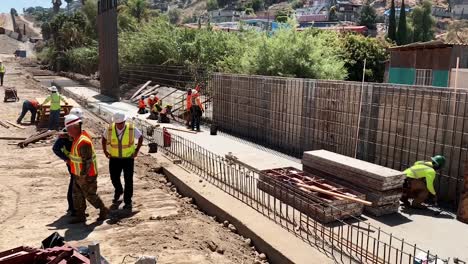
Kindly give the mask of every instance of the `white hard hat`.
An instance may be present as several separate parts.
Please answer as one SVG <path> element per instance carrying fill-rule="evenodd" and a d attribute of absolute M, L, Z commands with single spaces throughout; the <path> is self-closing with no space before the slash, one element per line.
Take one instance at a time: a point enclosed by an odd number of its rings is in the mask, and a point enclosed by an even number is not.
<path fill-rule="evenodd" d="M 56 86 L 52 86 L 48 88 L 49 90 L 49 91 L 53 92 L 57 92 L 58 90 Z"/>
<path fill-rule="evenodd" d="M 64 122 L 65 124 L 65 128 L 67 128 L 71 126 L 79 124 L 81 122 L 81 118 L 75 115 L 71 114 L 67 115 L 66 114 Z"/>
<path fill-rule="evenodd" d="M 150 99 L 152 100 L 156 97 L 154 95 L 150 95 Z"/>
<path fill-rule="evenodd" d="M 126 121 L 127 119 L 127 117 L 125 113 L 122 112 L 118 112 L 113 115 L 113 122 L 117 123 L 121 123 Z"/>
<path fill-rule="evenodd" d="M 199 92 L 195 89 L 192 89 L 192 94 L 195 94 Z"/>
<path fill-rule="evenodd" d="M 83 118 L 83 112 L 81 108 L 77 107 L 73 107 L 70 111 L 70 114 L 78 116 L 79 118 Z"/>

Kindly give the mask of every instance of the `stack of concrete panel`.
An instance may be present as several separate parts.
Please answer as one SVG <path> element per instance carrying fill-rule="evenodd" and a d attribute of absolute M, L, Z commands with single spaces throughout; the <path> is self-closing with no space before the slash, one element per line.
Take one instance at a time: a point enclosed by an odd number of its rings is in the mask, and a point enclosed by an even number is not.
<path fill-rule="evenodd" d="M 399 207 L 399 202 L 402 192 L 402 188 L 405 177 L 402 172 L 371 163 L 349 157 L 324 150 L 319 150 L 315 151 L 304 152 L 302 161 L 304 170 L 362 193 L 366 194 L 366 199 L 374 204 L 373 205 L 364 207 L 365 211 L 377 216 L 397 212 Z"/>
<path fill-rule="evenodd" d="M 291 167 L 281 168 L 265 170 L 260 173 L 260 179 L 257 184 L 258 188 L 273 196 L 298 210 L 312 218 L 324 223 L 332 222 L 339 219 L 343 219 L 361 215 L 364 207 L 362 204 L 348 200 L 316 192 L 309 189 L 298 186 L 298 183 L 305 185 L 317 187 L 321 189 L 360 199 L 364 199 L 365 195 L 363 194 L 311 174 Z"/>

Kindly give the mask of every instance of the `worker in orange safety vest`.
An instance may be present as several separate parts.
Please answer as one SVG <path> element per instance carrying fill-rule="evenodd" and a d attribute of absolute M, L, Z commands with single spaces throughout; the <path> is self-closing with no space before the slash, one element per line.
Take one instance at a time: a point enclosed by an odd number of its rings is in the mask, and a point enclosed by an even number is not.
<path fill-rule="evenodd" d="M 75 115 L 70 114 L 70 115 L 65 116 L 65 127 L 69 136 L 74 139 L 73 141 L 69 155 L 70 163 L 70 171 L 74 178 L 73 195 L 73 203 L 76 216 L 70 223 L 79 223 L 87 221 L 85 213 L 86 209 L 86 200 L 94 206 L 95 208 L 100 210 L 98 221 L 102 221 L 106 219 L 109 211 L 97 193 L 97 182 L 98 170 L 96 155 L 93 144 L 89 136 L 82 132 L 81 125 L 82 119 Z"/>
<path fill-rule="evenodd" d="M 200 123 L 201 117 L 204 111 L 204 108 L 201 102 L 200 97 L 200 96 L 197 90 L 193 90 L 191 93 L 190 100 L 191 98 L 190 106 L 191 126 L 192 130 L 195 131 L 195 130 L 200 131 Z"/>
<path fill-rule="evenodd" d="M 145 97 L 143 96 L 142 95 L 138 103 L 138 114 L 146 114 L 147 112 L 146 108 Z"/>

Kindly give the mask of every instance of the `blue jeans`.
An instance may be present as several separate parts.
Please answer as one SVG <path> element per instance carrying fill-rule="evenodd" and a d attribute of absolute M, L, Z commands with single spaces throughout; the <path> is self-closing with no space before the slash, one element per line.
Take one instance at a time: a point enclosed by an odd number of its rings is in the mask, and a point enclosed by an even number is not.
<path fill-rule="evenodd" d="M 48 129 L 51 130 L 58 130 L 60 115 L 60 109 L 58 110 L 51 110 L 50 112 L 49 121 L 49 125 Z"/>
<path fill-rule="evenodd" d="M 23 102 L 22 111 L 20 115 L 17 120 L 17 123 L 21 123 L 22 120 L 27 113 L 27 112 L 31 112 L 31 124 L 34 124 L 35 119 L 37 111 L 37 109 L 32 105 L 30 101 L 27 100 Z"/>

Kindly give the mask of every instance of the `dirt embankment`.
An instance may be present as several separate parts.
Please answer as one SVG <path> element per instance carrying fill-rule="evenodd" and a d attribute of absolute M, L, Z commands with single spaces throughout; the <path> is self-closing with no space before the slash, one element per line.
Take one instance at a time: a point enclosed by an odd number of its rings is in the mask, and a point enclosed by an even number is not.
<path fill-rule="evenodd" d="M 182 197 L 158 171 L 162 162 L 144 154 L 137 158 L 134 182 L 134 212 L 128 215 L 121 210 L 113 211 L 110 219 L 103 223 L 95 222 L 99 212 L 88 204 L 87 212 L 89 216 L 86 224 L 68 224 L 66 195 L 69 177 L 65 164 L 54 155 L 51 150 L 53 138 L 20 149 L 10 141 L 0 140 L 0 185 L 0 251 L 23 245 L 38 246 L 43 239 L 55 231 L 59 232 L 72 245 L 85 246 L 95 241 L 100 242 L 102 255 L 112 263 L 121 263 L 126 256 L 125 263 L 134 263 L 136 256 L 145 255 L 159 256 L 158 263 L 261 263 L 256 252 L 244 238 L 230 231 L 221 224 L 197 209 L 190 198 Z M 16 103 L 0 103 L 0 119 L 14 122 L 21 108 L 23 99 L 44 97 L 46 93 L 18 64 L 6 61 L 9 72 L 5 79 L 5 85 L 16 87 L 22 100 Z M 96 139 L 99 172 L 98 181 L 98 192 L 106 204 L 110 205 L 113 194 L 113 190 L 108 171 L 108 162 L 99 146 L 99 139 Z M 0 127 L 0 136 L 28 136 L 35 132 L 35 128 L 27 125 L 25 129 Z M 101 120 L 86 112 L 84 127 L 99 136 L 104 125 Z M 29 122 L 29 114 L 23 122 Z"/>

